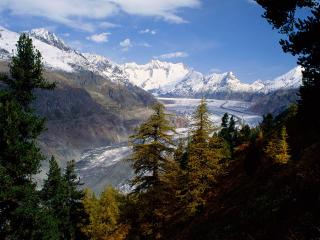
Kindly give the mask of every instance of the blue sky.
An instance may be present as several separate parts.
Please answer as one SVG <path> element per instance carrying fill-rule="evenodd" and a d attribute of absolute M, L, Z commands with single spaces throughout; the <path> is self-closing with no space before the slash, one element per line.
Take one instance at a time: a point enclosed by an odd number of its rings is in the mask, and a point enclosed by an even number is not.
<path fill-rule="evenodd" d="M 250 0 L 89 0 L 23 0 L 0 0 L 0 24 L 11 30 L 18 31 L 29 30 L 33 28 L 44 27 L 54 32 L 72 46 L 82 51 L 96 53 L 105 56 L 118 63 L 129 62 L 133 61 L 142 64 L 155 58 L 166 61 L 175 62 L 181 62 L 203 73 L 233 71 L 243 82 L 251 82 L 258 79 L 271 79 L 288 71 L 296 65 L 296 59 L 290 55 L 283 53 L 278 43 L 281 36 L 261 17 L 262 9 Z"/>

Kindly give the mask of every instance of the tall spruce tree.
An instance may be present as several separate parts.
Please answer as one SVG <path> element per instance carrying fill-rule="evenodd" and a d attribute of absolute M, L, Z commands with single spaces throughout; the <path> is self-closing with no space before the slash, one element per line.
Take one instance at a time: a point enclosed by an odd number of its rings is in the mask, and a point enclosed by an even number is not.
<path fill-rule="evenodd" d="M 163 200 L 166 183 L 163 178 L 163 177 L 168 171 L 169 162 L 172 161 L 174 149 L 173 134 L 175 130 L 169 123 L 162 104 L 158 103 L 153 106 L 154 112 L 149 119 L 138 128 L 135 135 L 131 136 L 131 144 L 133 149 L 133 153 L 131 159 L 135 173 L 135 177 L 132 182 L 134 188 L 134 192 L 139 195 L 140 206 L 144 206 L 142 217 L 144 223 L 140 223 L 143 228 L 142 233 L 146 238 L 157 239 L 161 237 L 161 233 L 160 233 L 165 217 L 162 211 L 163 207 Z"/>
<path fill-rule="evenodd" d="M 43 89 L 52 89 L 55 84 L 50 84 L 44 80 L 42 73 L 41 54 L 32 46 L 32 41 L 26 34 L 22 34 L 18 40 L 16 54 L 12 59 L 10 66 L 10 75 L 1 75 L 1 81 L 6 84 L 5 89 L 0 92 L 0 180 L 1 184 L 0 193 L 0 238 L 17 239 L 32 239 L 36 237 L 41 227 L 39 217 L 39 197 L 33 176 L 39 172 L 41 161 L 45 159 L 36 143 L 36 139 L 44 129 L 44 120 L 35 115 L 30 105 L 34 97 L 34 90 L 38 88 Z"/>

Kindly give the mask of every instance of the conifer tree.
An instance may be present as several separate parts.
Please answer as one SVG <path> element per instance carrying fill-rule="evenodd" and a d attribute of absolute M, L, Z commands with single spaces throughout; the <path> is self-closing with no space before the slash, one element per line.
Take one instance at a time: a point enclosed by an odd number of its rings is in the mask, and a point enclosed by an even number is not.
<path fill-rule="evenodd" d="M 0 97 L 0 180 L 3 184 L 0 189 L 0 238 L 16 239 L 32 239 L 39 231 L 41 227 L 39 216 L 41 216 L 39 206 L 39 197 L 33 176 L 40 171 L 40 162 L 45 159 L 36 143 L 36 139 L 44 129 L 44 120 L 35 115 L 30 106 L 31 102 L 34 98 L 34 91 L 36 88 L 45 89 L 54 87 L 54 85 L 45 81 L 42 74 L 41 54 L 33 48 L 32 41 L 26 34 L 22 34 L 17 44 L 17 53 L 12 59 L 10 66 L 10 75 L 5 75 L 1 76 L 1 81 L 7 85 L 4 90 L 1 90 Z"/>
<path fill-rule="evenodd" d="M 88 216 L 85 211 L 83 203 L 84 191 L 80 187 L 82 184 L 80 180 L 75 171 L 75 161 L 73 160 L 68 162 L 63 176 L 63 180 L 65 181 L 66 188 L 65 211 L 66 215 L 65 222 L 66 220 L 64 231 L 64 239 L 71 239 L 69 240 L 78 239 L 84 239 L 81 229 L 82 226 L 88 222 Z"/>
<path fill-rule="evenodd" d="M 174 153 L 174 159 L 179 165 L 182 170 L 185 170 L 187 166 L 188 158 L 188 149 L 187 149 L 185 148 L 185 144 L 183 140 L 181 138 L 176 149 Z M 188 148 L 188 146 L 186 147 Z"/>
<path fill-rule="evenodd" d="M 85 189 L 85 196 L 83 202 L 85 210 L 89 217 L 89 223 L 83 226 L 82 230 L 85 234 L 85 235 L 91 239 L 113 239 L 115 234 L 119 235 L 119 230 L 125 229 L 120 222 L 121 209 L 123 202 L 121 194 L 112 187 L 107 186 L 98 199 L 93 192 L 89 189 Z M 114 239 L 125 239 L 126 231 L 122 232 L 123 237 L 118 237 Z"/>
<path fill-rule="evenodd" d="M 231 154 L 229 145 L 224 138 L 220 137 L 216 134 L 215 134 L 210 138 L 209 143 L 209 145 L 210 149 L 214 152 L 214 156 L 216 157 L 218 162 L 228 159 L 231 157 Z"/>
<path fill-rule="evenodd" d="M 274 134 L 269 141 L 266 146 L 264 151 L 267 156 L 276 163 L 285 164 L 287 163 L 290 157 L 289 153 L 289 149 L 287 141 L 287 135 L 286 128 L 283 126 L 281 129 L 280 135 L 278 134 Z"/>
<path fill-rule="evenodd" d="M 228 113 L 225 113 L 222 118 L 221 127 L 223 128 L 227 128 L 229 123 L 229 117 Z"/>
<path fill-rule="evenodd" d="M 63 231 L 66 221 L 66 208 L 65 210 L 66 202 L 66 184 L 62 176 L 61 170 L 53 156 L 49 162 L 49 171 L 47 175 L 47 179 L 45 179 L 43 187 L 41 191 L 41 196 L 42 202 L 47 214 L 50 214 L 52 218 L 48 220 L 54 219 L 51 224 L 56 224 L 57 231 L 56 233 L 59 237 L 56 239 L 61 239 L 65 237 Z"/>
<path fill-rule="evenodd" d="M 153 107 L 154 113 L 150 118 L 137 129 L 137 133 L 131 137 L 131 141 L 133 149 L 132 161 L 136 176 L 132 183 L 135 187 L 135 192 L 140 192 L 147 191 L 161 184 L 161 175 L 165 170 L 165 166 L 169 156 L 174 152 L 174 145 L 172 133 L 176 132 L 170 124 L 164 111 L 164 106 L 161 104 L 155 104 Z"/>
<path fill-rule="evenodd" d="M 262 131 L 263 137 L 267 140 L 271 137 L 274 130 L 274 119 L 272 115 L 272 114 L 268 113 L 270 114 L 264 115 L 263 114 L 263 119 L 260 125 L 260 127 Z"/>
<path fill-rule="evenodd" d="M 163 104 L 158 103 L 153 106 L 153 113 L 150 118 L 137 129 L 136 134 L 131 137 L 131 144 L 133 148 L 133 152 L 131 159 L 136 176 L 132 181 L 132 185 L 134 186 L 134 192 L 139 195 L 140 200 L 140 205 L 144 207 L 145 214 L 143 218 L 145 222 L 140 224 L 144 227 L 144 234 L 155 240 L 161 236 L 160 232 L 164 219 L 164 215 L 162 211 L 163 194 L 166 183 L 164 182 L 163 177 L 168 170 L 168 165 L 170 161 L 172 161 L 174 149 L 173 134 L 175 131 L 167 119 L 167 114 L 165 114 Z"/>
<path fill-rule="evenodd" d="M 213 129 L 213 127 L 209 117 L 206 101 L 202 99 L 194 114 L 194 120 L 189 151 L 189 155 L 187 172 L 188 182 L 188 190 L 187 197 L 189 203 L 187 207 L 192 215 L 199 210 L 204 206 L 205 202 L 205 197 L 208 191 L 212 186 L 215 181 L 219 168 L 218 163 L 218 159 L 214 156 L 213 152 L 210 148 L 209 143 L 210 135 Z"/>
<path fill-rule="evenodd" d="M 21 34 L 17 43 L 17 48 L 16 55 L 12 57 L 10 67 L 10 75 L 4 77 L 3 81 L 9 86 L 10 93 L 17 102 L 26 109 L 26 108 L 30 107 L 30 103 L 35 99 L 34 92 L 35 89 L 52 89 L 55 87 L 55 83 L 50 83 L 45 80 L 43 76 L 43 67 L 41 53 L 33 47 L 32 40 L 26 33 Z"/>
<path fill-rule="evenodd" d="M 303 74 L 302 85 L 299 92 L 300 98 L 298 102 L 298 120 L 300 121 L 298 127 L 302 127 L 299 132 L 304 138 L 302 144 L 307 144 L 312 143 L 316 140 L 319 140 L 320 126 L 320 119 L 314 117 L 314 104 L 320 102 L 320 66 L 319 62 L 320 50 L 319 30 L 320 24 L 320 4 L 318 0 L 297 0 L 293 1 L 261 0 L 255 0 L 265 9 L 264 16 L 270 24 L 281 33 L 286 36 L 280 42 L 284 52 L 290 53 L 294 56 L 298 56 L 297 64 L 303 66 Z M 304 14 L 299 14 L 302 9 Z"/>
<path fill-rule="evenodd" d="M 279 151 L 277 157 L 277 162 L 284 164 L 285 164 L 289 161 L 290 157 L 289 152 L 289 147 L 287 141 L 288 136 L 287 133 L 286 128 L 284 125 L 281 130 L 280 137 L 280 139 L 278 143 L 279 147 L 278 145 Z"/>
<path fill-rule="evenodd" d="M 250 126 L 246 124 L 247 125 L 242 126 L 242 127 L 239 132 L 239 139 L 241 143 L 249 142 L 251 138 L 251 130 Z"/>
<path fill-rule="evenodd" d="M 236 123 L 234 117 L 234 116 L 229 117 L 228 113 L 225 113 L 222 118 L 221 129 L 219 135 L 221 137 L 228 143 L 231 155 L 232 156 L 233 156 L 235 147 L 238 142 L 238 131 L 236 127 Z"/>

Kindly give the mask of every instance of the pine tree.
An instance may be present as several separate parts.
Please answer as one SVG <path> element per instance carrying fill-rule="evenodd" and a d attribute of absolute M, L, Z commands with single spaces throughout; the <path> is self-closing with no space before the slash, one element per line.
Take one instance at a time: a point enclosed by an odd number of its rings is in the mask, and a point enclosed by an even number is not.
<path fill-rule="evenodd" d="M 131 137 L 131 144 L 133 148 L 133 153 L 131 159 L 136 175 L 132 182 L 134 188 L 134 192 L 139 195 L 140 200 L 139 201 L 140 205 L 144 207 L 145 214 L 143 218 L 145 222 L 140 224 L 144 229 L 143 231 L 145 235 L 155 239 L 159 238 L 161 236 L 160 231 L 165 217 L 161 211 L 162 207 L 162 202 L 165 184 L 163 177 L 167 171 L 167 167 L 173 156 L 174 149 L 173 134 L 175 131 L 167 119 L 167 114 L 165 114 L 163 104 L 158 103 L 153 106 L 154 112 L 150 118 L 138 128 L 136 134 Z"/>
<path fill-rule="evenodd" d="M 203 98 L 194 114 L 194 120 L 191 138 L 191 142 L 189 148 L 189 155 L 187 172 L 188 184 L 188 190 L 187 197 L 189 203 L 187 207 L 190 213 L 194 214 L 204 206 L 206 201 L 205 197 L 215 181 L 219 168 L 218 164 L 218 160 L 211 150 L 209 144 L 210 135 L 213 130 L 213 127 L 209 117 L 206 101 Z"/>
<path fill-rule="evenodd" d="M 37 235 L 41 226 L 39 216 L 41 215 L 39 205 L 39 197 L 33 176 L 40 171 L 40 165 L 44 157 L 36 143 L 36 139 L 44 129 L 44 120 L 35 115 L 30 106 L 31 102 L 34 98 L 34 90 L 37 88 L 53 88 L 54 85 L 48 83 L 43 79 L 41 63 L 41 55 L 34 48 L 32 44 L 32 40 L 26 35 L 22 33 L 17 44 L 17 54 L 13 57 L 10 66 L 10 76 L 7 75 L 1 76 L 1 81 L 8 85 L 0 94 L 0 182 L 4 184 L 0 187 L 0 238 L 16 239 L 31 239 Z"/>

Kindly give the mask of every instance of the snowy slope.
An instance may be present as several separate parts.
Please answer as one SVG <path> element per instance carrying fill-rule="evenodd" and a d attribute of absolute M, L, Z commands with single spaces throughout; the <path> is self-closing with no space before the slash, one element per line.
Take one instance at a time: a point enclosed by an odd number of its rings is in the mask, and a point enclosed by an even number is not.
<path fill-rule="evenodd" d="M 127 75 L 115 64 L 114 64 L 106 58 L 101 56 L 90 54 L 80 53 L 64 43 L 62 39 L 58 38 L 55 34 L 51 33 L 45 29 L 41 28 L 42 29 L 34 29 L 27 33 L 32 37 L 34 46 L 42 53 L 43 60 L 46 67 L 50 69 L 59 70 L 67 72 L 72 72 L 84 70 L 93 72 L 109 79 L 114 82 L 127 83 Z M 0 59 L 7 60 L 11 57 L 13 52 L 16 48 L 15 45 L 19 37 L 19 34 L 0 26 Z"/>

